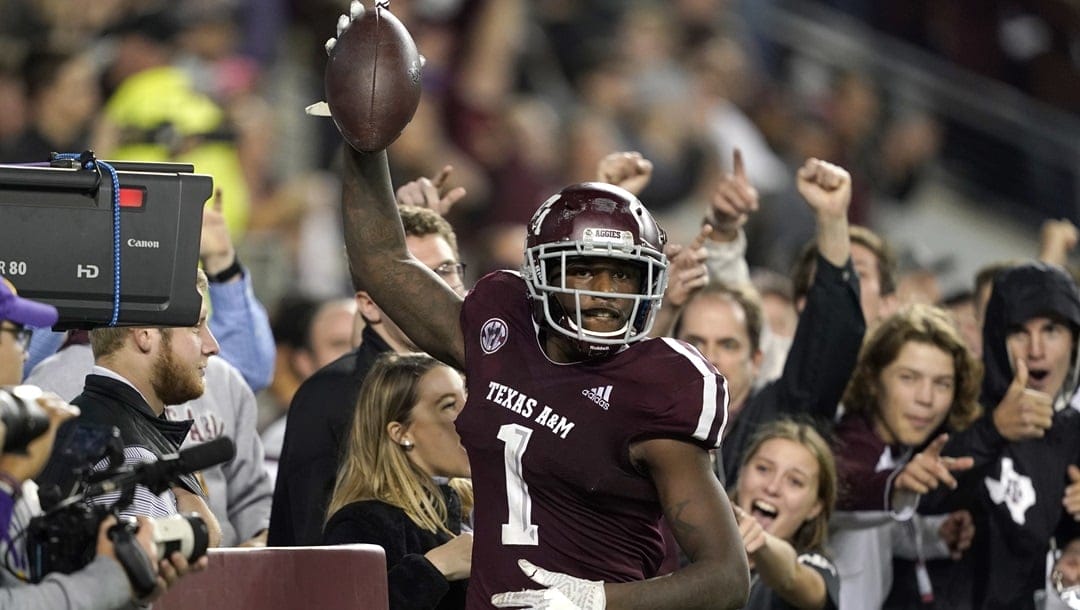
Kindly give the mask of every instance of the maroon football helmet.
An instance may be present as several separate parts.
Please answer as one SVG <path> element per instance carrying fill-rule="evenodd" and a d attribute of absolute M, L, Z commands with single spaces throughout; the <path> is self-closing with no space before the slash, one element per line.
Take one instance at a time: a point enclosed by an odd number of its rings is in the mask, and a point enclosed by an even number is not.
<path fill-rule="evenodd" d="M 522 272 L 534 305 L 534 317 L 538 325 L 578 341 L 584 353 L 594 356 L 610 353 L 620 346 L 645 338 L 652 326 L 666 287 L 668 262 L 663 252 L 666 235 L 640 201 L 627 190 L 604 183 L 589 182 L 568 186 L 541 205 L 529 223 L 524 263 Z M 642 287 L 640 294 L 614 293 L 595 293 L 565 287 L 566 260 L 576 257 L 605 257 L 638 263 L 641 267 Z M 610 332 L 589 331 L 582 323 L 581 295 L 631 300 L 635 306 L 623 328 Z M 576 304 L 575 311 L 565 311 L 555 298 L 557 294 L 574 294 Z"/>

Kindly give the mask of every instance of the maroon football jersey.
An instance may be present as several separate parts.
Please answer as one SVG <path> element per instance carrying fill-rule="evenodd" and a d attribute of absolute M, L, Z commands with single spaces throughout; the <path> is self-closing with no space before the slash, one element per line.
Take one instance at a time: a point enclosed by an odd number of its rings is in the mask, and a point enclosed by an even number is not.
<path fill-rule="evenodd" d="M 654 576 L 665 554 L 658 523 L 662 513 L 654 485 L 629 462 L 629 447 L 636 441 L 654 438 L 678 438 L 710 450 L 718 446 L 726 419 L 726 389 L 724 379 L 696 350 L 674 339 L 646 339 L 604 360 L 558 365 L 547 358 L 539 344 L 523 279 L 515 273 L 500 271 L 483 278 L 466 297 L 461 320 L 466 349 L 467 403 L 456 424 L 470 458 L 476 500 L 473 557 L 468 608 L 489 608 L 492 593 L 540 587 L 522 574 L 516 562 L 522 557 L 541 567 L 592 580 L 619 582 L 642 580 Z"/>

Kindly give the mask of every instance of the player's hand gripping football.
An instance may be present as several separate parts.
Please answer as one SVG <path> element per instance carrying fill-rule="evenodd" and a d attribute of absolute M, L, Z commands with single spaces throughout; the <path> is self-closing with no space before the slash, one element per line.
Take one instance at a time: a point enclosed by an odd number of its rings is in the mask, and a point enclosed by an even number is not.
<path fill-rule="evenodd" d="M 421 97 L 421 77 L 424 61 L 407 29 L 389 10 L 390 0 L 377 0 L 368 10 L 357 0 L 352 0 L 348 13 L 338 17 L 337 36 L 325 42 L 328 59 L 324 76 L 326 102 L 311 105 L 305 110 L 309 114 L 331 117 L 347 143 L 358 152 L 373 152 L 383 150 L 393 142 L 413 118 Z"/>
<path fill-rule="evenodd" d="M 344 14 L 340 15 L 337 22 L 336 29 L 337 36 L 340 36 L 349 26 L 354 21 L 364 14 L 365 9 L 360 0 L 353 0 L 350 4 L 348 15 Z M 331 37 L 326 41 L 324 45 L 327 55 L 330 55 L 337 42 L 337 37 Z M 375 4 L 384 7 L 389 7 L 389 0 L 381 0 Z"/>
<path fill-rule="evenodd" d="M 491 599 L 492 604 L 501 608 L 514 608 L 556 610 L 603 610 L 607 604 L 603 581 L 592 581 L 571 576 L 567 574 L 545 570 L 521 558 L 518 563 L 523 572 L 532 580 L 548 588 L 543 589 L 508 592 L 493 595 Z"/>
<path fill-rule="evenodd" d="M 350 4 L 348 15 L 343 14 L 339 16 L 336 27 L 336 32 L 337 36 L 327 39 L 324 45 L 325 50 L 328 56 L 330 55 L 337 42 L 337 37 L 341 35 L 349 26 L 353 21 L 363 15 L 365 8 L 359 0 L 353 0 Z M 326 101 L 321 101 L 310 105 L 305 108 L 305 113 L 314 116 L 330 116 L 330 109 Z"/>

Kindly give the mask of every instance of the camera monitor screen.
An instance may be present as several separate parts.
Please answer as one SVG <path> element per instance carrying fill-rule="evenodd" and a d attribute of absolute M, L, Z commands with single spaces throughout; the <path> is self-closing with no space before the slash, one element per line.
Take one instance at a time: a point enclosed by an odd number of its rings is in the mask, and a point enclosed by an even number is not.
<path fill-rule="evenodd" d="M 119 243 L 120 283 L 117 326 L 190 326 L 197 323 L 201 302 L 195 283 L 203 205 L 212 193 L 212 178 L 194 173 L 191 164 L 108 162 L 115 168 L 119 185 L 120 239 L 114 237 L 114 200 L 111 173 L 100 169 L 102 164 L 87 170 L 76 162 L 54 160 L 49 166 L 0 165 L 0 274 L 9 279 L 23 296 L 56 305 L 61 315 L 55 329 L 90 328 L 110 325 L 114 309 L 114 248 Z"/>

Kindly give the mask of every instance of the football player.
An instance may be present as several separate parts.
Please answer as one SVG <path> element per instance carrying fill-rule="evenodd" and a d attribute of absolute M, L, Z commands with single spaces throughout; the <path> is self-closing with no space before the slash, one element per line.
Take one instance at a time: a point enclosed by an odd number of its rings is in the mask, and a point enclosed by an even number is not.
<path fill-rule="evenodd" d="M 748 572 L 732 510 L 711 470 L 708 450 L 718 446 L 726 419 L 726 382 L 697 351 L 672 339 L 646 339 L 667 283 L 663 233 L 641 203 L 627 191 L 607 184 L 585 183 L 568 187 L 542 205 L 530 223 L 523 272 L 497 271 L 480 280 L 463 300 L 406 251 L 394 201 L 385 153 L 364 154 L 347 151 L 343 210 L 351 271 L 419 347 L 466 373 L 469 399 L 456 424 L 472 464 L 476 502 L 473 563 L 468 607 L 539 605 L 553 597 L 567 597 L 579 608 L 630 607 L 664 608 L 737 607 L 746 600 Z M 658 523 L 664 514 L 692 564 L 663 579 L 653 579 L 665 554 Z"/>

